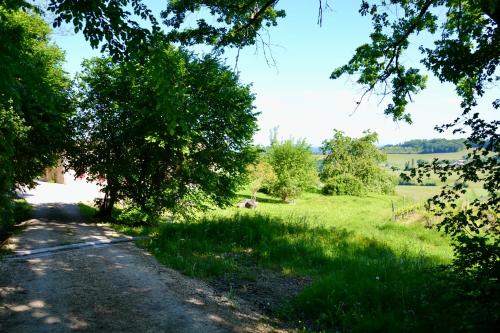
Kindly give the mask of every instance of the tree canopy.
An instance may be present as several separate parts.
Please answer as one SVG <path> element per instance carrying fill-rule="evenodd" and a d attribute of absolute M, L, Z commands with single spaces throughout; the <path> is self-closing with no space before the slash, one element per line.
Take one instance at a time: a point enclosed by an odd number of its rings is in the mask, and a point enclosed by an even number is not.
<path fill-rule="evenodd" d="M 342 131 L 335 131 L 333 139 L 323 141 L 322 151 L 325 156 L 320 173 L 321 180 L 332 185 L 331 183 L 340 180 L 336 177 L 353 176 L 365 190 L 377 193 L 394 193 L 394 183 L 389 176 L 381 168 L 379 164 L 387 159 L 386 154 L 380 151 L 375 145 L 378 139 L 377 133 L 365 132 L 363 137 L 357 139 L 348 137 Z M 345 190 L 341 194 L 350 194 L 349 190 Z M 355 193 L 359 194 L 363 191 L 356 190 Z M 347 182 L 343 177 L 341 182 Z M 351 185 L 354 181 L 348 180 Z"/>
<path fill-rule="evenodd" d="M 101 213 L 109 215 L 114 204 L 118 199 L 127 199 L 132 204 L 151 214 L 156 214 L 167 208 L 173 209 L 189 201 L 190 206 L 199 206 L 205 204 L 226 205 L 233 196 L 244 175 L 246 165 L 253 160 L 254 154 L 251 142 L 256 126 L 256 115 L 253 110 L 253 97 L 248 87 L 240 84 L 236 75 L 211 57 L 198 59 L 188 53 L 168 45 L 159 44 L 149 58 L 138 61 L 115 62 L 108 58 L 98 58 L 84 62 L 84 72 L 79 76 L 77 96 L 79 111 L 72 121 L 74 130 L 74 141 L 68 155 L 68 164 L 79 175 L 86 175 L 90 179 L 105 178 L 105 199 L 101 204 Z"/>
<path fill-rule="evenodd" d="M 356 75 L 358 83 L 366 88 L 366 93 L 374 91 L 390 96 L 392 100 L 386 107 L 386 113 L 395 119 L 411 122 L 411 117 L 405 110 L 413 95 L 425 87 L 426 76 L 415 66 L 406 67 L 401 59 L 409 47 L 411 36 L 427 31 L 434 34 L 440 32 L 441 36 L 435 38 L 434 47 L 421 47 L 422 63 L 443 82 L 452 82 L 457 88 L 457 92 L 468 106 L 473 106 L 477 97 L 483 96 L 485 85 L 496 79 L 494 73 L 499 61 L 499 35 L 500 6 L 496 0 L 473 0 L 464 2 L 459 0 L 375 1 L 361 0 L 359 11 L 361 15 L 370 16 L 373 23 L 373 29 L 370 34 L 370 42 L 360 46 L 349 63 L 333 71 L 331 77 L 335 79 L 344 74 Z M 262 28 L 274 26 L 287 13 L 277 8 L 281 0 L 176 0 L 168 1 L 165 9 L 161 14 L 161 19 L 167 29 L 167 40 L 189 45 L 202 43 L 213 46 L 217 51 L 227 47 L 242 47 L 257 43 Z M 50 0 L 48 8 L 56 14 L 55 26 L 65 22 L 73 22 L 76 31 L 81 31 L 95 48 L 99 43 L 113 55 L 123 55 L 127 45 L 134 45 L 129 52 L 150 44 L 159 31 L 159 22 L 140 0 L 101 0 L 83 3 L 64 0 Z M 199 19 L 195 27 L 183 24 L 188 13 L 203 11 L 208 12 L 215 20 Z M 321 22 L 324 7 L 336 5 L 325 0 L 319 0 L 318 21 Z M 144 19 L 152 28 L 148 32 L 133 16 Z M 405 14 L 397 17 L 392 14 L 396 9 Z M 444 10 L 446 15 L 439 15 Z"/>
<path fill-rule="evenodd" d="M 61 66 L 64 59 L 63 52 L 49 42 L 50 28 L 38 14 L 0 7 L 0 172 L 0 217 L 3 222 L 10 220 L 10 197 L 15 186 L 33 185 L 35 177 L 41 174 L 44 168 L 56 162 L 58 155 L 62 150 L 67 137 L 67 120 L 72 111 L 68 93 L 70 82 Z"/>

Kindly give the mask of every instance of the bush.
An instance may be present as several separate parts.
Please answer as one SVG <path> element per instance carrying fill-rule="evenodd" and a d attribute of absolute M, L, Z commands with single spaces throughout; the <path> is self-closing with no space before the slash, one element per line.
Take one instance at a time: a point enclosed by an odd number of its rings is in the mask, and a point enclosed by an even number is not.
<path fill-rule="evenodd" d="M 127 207 L 119 213 L 115 220 L 117 222 L 115 223 L 131 226 L 151 225 L 156 223 L 158 221 L 158 217 L 146 213 L 138 208 L 134 207 Z"/>
<path fill-rule="evenodd" d="M 366 193 L 366 189 L 362 182 L 357 178 L 351 175 L 347 174 L 345 175 L 341 175 L 330 178 L 323 187 L 322 190 L 323 194 L 328 195 L 345 195 L 360 196 Z"/>
<path fill-rule="evenodd" d="M 379 194 L 388 194 L 390 195 L 395 193 L 395 187 L 397 183 L 397 177 L 392 176 L 386 173 L 381 170 L 374 173 L 373 178 L 368 182 L 366 186 L 368 191 Z"/>
<path fill-rule="evenodd" d="M 26 200 L 22 199 L 15 199 L 14 202 L 13 212 L 14 216 L 14 221 L 15 223 L 19 223 L 27 220 L 30 218 L 31 214 L 32 207 L 30 205 Z"/>
<path fill-rule="evenodd" d="M 270 193 L 274 196 L 279 198 L 286 202 L 291 201 L 298 197 L 304 190 L 313 186 L 317 178 L 316 169 L 316 163 L 310 150 L 310 146 L 303 140 L 295 141 L 292 139 L 280 142 L 275 138 L 273 138 L 271 146 L 266 155 L 267 162 L 271 165 L 275 176 L 269 186 Z"/>
<path fill-rule="evenodd" d="M 370 192 L 382 194 L 393 194 L 395 189 L 396 180 L 382 169 L 379 165 L 387 160 L 387 156 L 378 149 L 375 144 L 378 139 L 377 133 L 364 132 L 364 136 L 360 138 L 351 138 L 339 131 L 335 131 L 333 138 L 323 142 L 322 150 L 325 157 L 320 175 L 321 180 L 326 182 L 335 177 L 347 175 L 357 178 L 366 190 Z M 348 192 L 356 192 L 356 188 Z M 334 181 L 335 186 L 338 181 Z M 343 179 L 340 183 L 344 183 Z"/>
<path fill-rule="evenodd" d="M 12 201 L 9 194 L 1 193 L 0 191 L 0 241 L 6 238 L 8 234 L 14 223 L 13 216 L 13 208 Z"/>
<path fill-rule="evenodd" d="M 257 192 L 263 189 L 268 190 L 267 195 L 270 191 L 269 189 L 272 183 L 276 180 L 276 176 L 274 172 L 273 167 L 268 163 L 264 161 L 260 161 L 258 162 L 247 166 L 247 171 L 249 174 L 250 183 L 249 184 L 249 189 L 253 197 L 255 197 Z"/>
<path fill-rule="evenodd" d="M 22 222 L 30 218 L 31 212 L 31 207 L 24 199 L 20 199 L 12 200 L 12 197 L 10 196 L 6 196 L 6 200 L 4 205 L 0 207 L 0 240 L 6 239 L 11 232 L 15 224 Z"/>

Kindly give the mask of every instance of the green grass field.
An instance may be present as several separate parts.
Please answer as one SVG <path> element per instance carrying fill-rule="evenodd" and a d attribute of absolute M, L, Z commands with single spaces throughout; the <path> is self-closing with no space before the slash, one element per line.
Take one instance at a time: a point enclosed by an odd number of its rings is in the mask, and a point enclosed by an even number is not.
<path fill-rule="evenodd" d="M 284 302 L 274 313 L 293 326 L 308 330 L 372 331 L 412 331 L 444 329 L 454 319 L 449 316 L 454 311 L 443 312 L 446 308 L 435 295 L 440 279 L 434 268 L 451 261 L 452 253 L 448 238 L 434 230 L 425 229 L 420 223 L 393 222 L 391 204 L 401 207 L 405 199 L 401 196 L 370 195 L 366 197 L 326 196 L 316 193 L 306 193 L 293 204 L 286 204 L 263 194 L 258 195 L 259 207 L 254 210 L 231 208 L 217 210 L 204 215 L 200 220 L 187 223 L 162 223 L 157 227 L 140 227 L 114 226 L 120 231 L 135 234 L 149 234 L 152 238 L 139 244 L 151 252 L 161 262 L 188 275 L 204 279 L 211 283 L 232 275 L 242 284 L 251 283 L 262 269 L 271 270 L 284 277 L 313 279 L 311 283 L 298 296 Z M 235 295 L 239 290 L 230 290 Z M 241 193 L 242 198 L 248 193 Z"/>
<path fill-rule="evenodd" d="M 390 165 L 396 166 L 402 169 L 404 168 L 406 162 L 411 162 L 413 158 L 415 164 L 416 166 L 417 160 L 424 160 L 430 162 L 436 158 L 443 160 L 448 160 L 452 161 L 462 159 L 464 155 L 466 155 L 467 151 L 462 151 L 451 153 L 427 154 L 387 154 L 387 163 Z"/>

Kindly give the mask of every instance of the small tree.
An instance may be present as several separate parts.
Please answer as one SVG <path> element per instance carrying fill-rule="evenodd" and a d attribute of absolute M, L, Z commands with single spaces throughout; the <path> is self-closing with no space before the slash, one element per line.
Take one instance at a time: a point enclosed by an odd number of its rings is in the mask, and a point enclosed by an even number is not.
<path fill-rule="evenodd" d="M 271 165 L 265 161 L 261 161 L 254 164 L 249 165 L 247 168 L 250 178 L 249 189 L 252 195 L 252 199 L 256 199 L 256 193 L 264 186 L 268 187 L 276 180 L 276 176 Z"/>
<path fill-rule="evenodd" d="M 333 139 L 324 141 L 322 147 L 322 151 L 326 156 L 323 163 L 320 175 L 321 180 L 327 183 L 332 181 L 340 176 L 350 175 L 358 179 L 363 186 L 369 191 L 377 193 L 393 193 L 395 186 L 394 182 L 389 175 L 384 172 L 379 165 L 382 162 L 386 161 L 386 154 L 382 153 L 375 145 L 378 137 L 377 133 L 365 132 L 363 137 L 357 139 L 348 137 L 342 131 L 335 131 Z M 356 190 L 356 195 L 363 191 Z"/>
<path fill-rule="evenodd" d="M 284 201 L 291 201 L 297 197 L 307 188 L 313 185 L 316 178 L 316 167 L 314 159 L 309 146 L 304 140 L 295 141 L 291 139 L 281 142 L 273 137 L 270 149 L 267 153 L 267 162 L 271 165 L 276 177 L 270 186 L 271 194 L 282 199 Z"/>

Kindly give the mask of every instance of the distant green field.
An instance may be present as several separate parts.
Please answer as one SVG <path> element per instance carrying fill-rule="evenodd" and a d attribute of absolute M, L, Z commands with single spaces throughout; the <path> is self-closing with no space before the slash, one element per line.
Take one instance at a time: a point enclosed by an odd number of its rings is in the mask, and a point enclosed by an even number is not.
<path fill-rule="evenodd" d="M 455 160 L 462 159 L 464 155 L 468 152 L 464 149 L 463 151 L 451 153 L 427 154 L 387 154 L 387 163 L 392 166 L 396 166 L 400 168 L 404 168 L 406 162 L 410 162 L 410 164 L 413 159 L 416 166 L 417 160 L 424 160 L 430 162 L 436 158 L 443 160 Z"/>
<path fill-rule="evenodd" d="M 441 188 L 440 186 L 413 186 L 396 186 L 396 192 L 400 197 L 404 197 L 406 202 L 413 203 L 417 203 L 422 202 L 432 197 L 440 192 Z"/>

